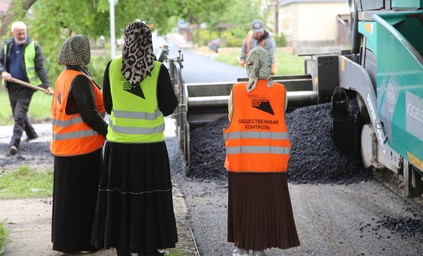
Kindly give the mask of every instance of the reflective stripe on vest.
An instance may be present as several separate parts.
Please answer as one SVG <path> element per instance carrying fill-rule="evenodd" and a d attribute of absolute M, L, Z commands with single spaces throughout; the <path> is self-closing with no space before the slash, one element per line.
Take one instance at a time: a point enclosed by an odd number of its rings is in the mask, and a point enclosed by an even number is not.
<path fill-rule="evenodd" d="M 98 135 L 96 134 L 98 133 L 93 130 L 79 130 L 81 131 L 69 132 L 62 134 L 53 134 L 53 140 L 64 140 L 69 139 L 78 138 Z M 61 120 L 53 120 L 52 123 L 55 127 L 56 126 L 64 128 L 83 123 L 82 117 L 81 116 L 77 116 L 77 117 L 65 121 Z"/>
<path fill-rule="evenodd" d="M 246 83 L 239 83 L 234 85 L 232 94 L 233 96 L 233 112 L 232 121 L 224 131 L 224 135 L 226 151 L 225 166 L 228 171 L 235 172 L 286 172 L 287 166 L 290 155 L 291 144 L 289 139 L 289 135 L 284 118 L 285 89 L 281 84 L 275 83 L 273 87 L 267 88 L 267 80 L 259 80 L 256 88 L 248 94 L 245 87 Z"/>
<path fill-rule="evenodd" d="M 53 121 L 53 125 L 61 127 L 64 127 L 72 125 L 79 123 L 83 121 L 82 118 L 83 117 L 78 116 L 69 120 L 64 121 L 62 120 L 55 120 Z"/>
<path fill-rule="evenodd" d="M 93 152 L 103 146 L 105 138 L 85 123 L 79 113 L 70 115 L 66 114 L 66 108 L 68 101 L 68 97 L 73 79 L 78 75 L 84 75 L 82 72 L 73 70 L 64 70 L 59 76 L 56 81 L 53 101 L 51 111 L 53 131 L 53 137 L 50 145 L 50 149 L 53 154 L 59 156 L 72 156 L 85 154 Z M 93 80 L 88 77 L 92 86 L 97 110 L 100 114 L 104 114 L 104 107 L 102 95 L 100 88 L 95 84 Z"/>
<path fill-rule="evenodd" d="M 235 139 L 260 139 L 281 140 L 289 140 L 289 134 L 286 132 L 229 132 L 224 134 L 224 140 Z M 226 149 L 227 154 L 251 153 L 266 154 L 290 154 L 290 148 L 281 146 L 234 146 Z"/>
<path fill-rule="evenodd" d="M 110 116 L 107 139 L 109 141 L 124 143 L 144 143 L 164 141 L 164 136 L 165 124 L 163 115 L 158 107 L 157 94 L 157 81 L 161 63 L 156 61 L 150 76 L 147 76 L 140 84 L 144 98 L 133 94 L 123 89 L 124 83 L 128 83 L 121 73 L 122 58 L 118 57 L 111 61 L 109 68 L 110 89 L 113 103 L 113 108 Z"/>
<path fill-rule="evenodd" d="M 271 139 L 289 139 L 289 134 L 284 132 L 230 132 L 225 134 L 224 133 L 224 138 L 227 139 L 231 139 L 248 138 L 252 138 Z"/>
<path fill-rule="evenodd" d="M 25 49 L 24 60 L 25 58 L 25 64 L 27 76 L 29 80 L 29 83 L 36 85 L 40 85 L 42 83 L 37 74 L 35 68 L 35 57 L 36 53 L 35 49 L 35 45 L 34 41 L 31 41 L 27 46 Z"/>

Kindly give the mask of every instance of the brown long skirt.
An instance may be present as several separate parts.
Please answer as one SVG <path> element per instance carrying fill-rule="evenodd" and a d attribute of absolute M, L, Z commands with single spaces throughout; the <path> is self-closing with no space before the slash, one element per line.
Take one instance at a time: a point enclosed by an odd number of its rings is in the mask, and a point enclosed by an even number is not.
<path fill-rule="evenodd" d="M 297 246 L 300 244 L 296 229 L 288 187 L 287 177 L 286 173 L 235 173 L 229 172 L 228 177 L 228 241 L 234 243 L 235 247 L 252 250 L 262 250 L 273 247 L 283 249 Z"/>

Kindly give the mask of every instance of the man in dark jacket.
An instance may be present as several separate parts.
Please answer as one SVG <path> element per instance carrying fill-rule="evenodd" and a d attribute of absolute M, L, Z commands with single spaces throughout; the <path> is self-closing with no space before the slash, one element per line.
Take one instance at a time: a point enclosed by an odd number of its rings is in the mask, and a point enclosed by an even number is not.
<path fill-rule="evenodd" d="M 241 66 L 245 66 L 246 56 L 249 54 L 247 53 L 256 47 L 256 46 L 260 46 L 265 49 L 270 53 L 272 59 L 272 63 L 271 74 L 274 75 L 277 73 L 276 56 L 276 43 L 273 34 L 266 29 L 262 20 L 253 20 L 251 26 L 251 30 L 248 32 L 246 37 L 243 42 L 240 55 L 239 62 Z"/>
<path fill-rule="evenodd" d="M 5 82 L 8 93 L 14 120 L 13 134 L 9 146 L 8 155 L 15 155 L 18 151 L 22 135 L 25 130 L 27 136 L 26 141 L 30 141 L 39 137 L 28 119 L 27 113 L 32 96 L 35 90 L 15 83 L 12 79 L 17 79 L 46 89 L 46 94 L 52 94 L 47 74 L 43 64 L 44 60 L 42 54 L 41 48 L 32 39 L 27 36 L 27 27 L 25 23 L 18 21 L 13 23 L 11 27 L 12 37 L 5 42 L 0 52 L 0 69 L 1 75 Z"/>

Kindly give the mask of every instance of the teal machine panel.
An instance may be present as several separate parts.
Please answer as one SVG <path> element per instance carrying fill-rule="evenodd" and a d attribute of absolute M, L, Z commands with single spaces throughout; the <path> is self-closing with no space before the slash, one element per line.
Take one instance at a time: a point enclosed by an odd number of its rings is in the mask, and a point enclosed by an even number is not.
<path fill-rule="evenodd" d="M 423 0 L 392 0 L 392 7 L 395 8 L 423 8 Z"/>
<path fill-rule="evenodd" d="M 366 47 L 374 53 L 376 57 L 377 72 L 376 97 L 377 114 L 382 122 L 384 131 L 387 137 L 387 144 L 423 172 L 423 45 L 423 12 L 419 11 L 385 13 L 373 16 L 374 22 L 364 22 L 359 25 L 359 31 L 366 39 Z M 408 1 L 400 0 L 401 4 L 413 4 L 421 6 L 423 1 Z"/>

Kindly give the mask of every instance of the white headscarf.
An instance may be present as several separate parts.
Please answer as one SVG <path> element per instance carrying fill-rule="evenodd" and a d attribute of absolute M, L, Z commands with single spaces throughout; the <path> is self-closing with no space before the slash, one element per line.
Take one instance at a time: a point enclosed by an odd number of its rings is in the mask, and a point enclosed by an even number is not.
<path fill-rule="evenodd" d="M 256 86 L 258 80 L 261 79 L 268 80 L 267 86 L 269 87 L 273 86 L 273 82 L 270 77 L 271 73 L 272 59 L 270 53 L 266 50 L 260 46 L 258 46 L 251 50 L 248 54 L 246 58 L 246 69 L 249 80 L 246 86 L 247 92 L 252 91 Z"/>

